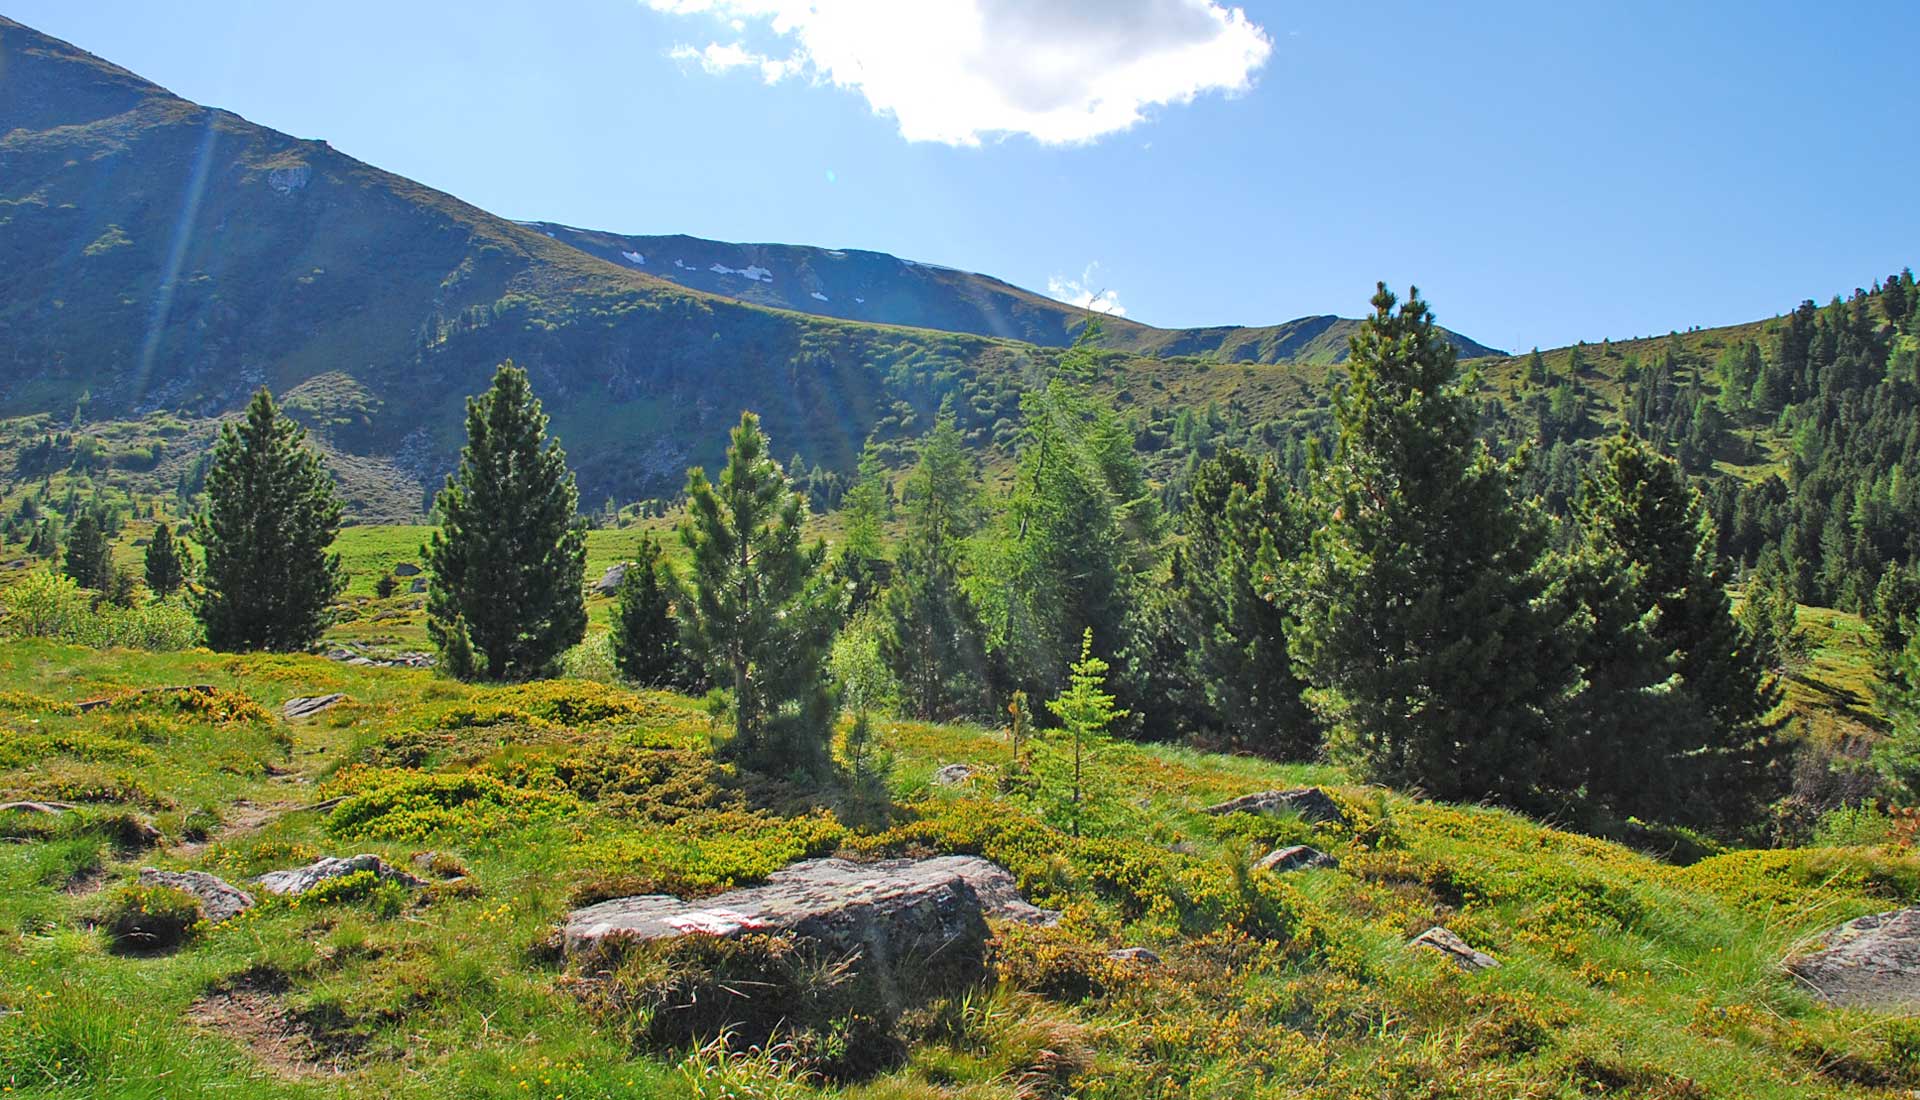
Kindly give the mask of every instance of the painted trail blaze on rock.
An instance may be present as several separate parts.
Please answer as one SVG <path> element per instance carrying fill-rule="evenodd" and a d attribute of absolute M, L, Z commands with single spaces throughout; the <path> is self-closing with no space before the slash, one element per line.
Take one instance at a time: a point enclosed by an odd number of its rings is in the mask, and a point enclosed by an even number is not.
<path fill-rule="evenodd" d="M 1920 1009 L 1920 908 L 1908 908 L 1860 917 L 1834 928 L 1812 944 L 1809 950 L 1786 961 L 1785 968 L 1825 1001 L 1842 1006 L 1912 1011 Z"/>
<path fill-rule="evenodd" d="M 830 949 L 891 959 L 928 952 L 983 950 L 987 917 L 1031 923 L 1049 923 L 1059 915 L 1027 904 L 1007 870 L 978 856 L 948 856 L 922 860 L 895 860 L 864 864 L 833 858 L 802 861 L 772 874 L 765 883 L 694 903 L 661 894 L 612 899 L 572 912 L 563 931 L 568 950 L 578 951 L 608 940 L 644 942 L 694 934 L 731 936 L 748 932 L 787 933 Z"/>

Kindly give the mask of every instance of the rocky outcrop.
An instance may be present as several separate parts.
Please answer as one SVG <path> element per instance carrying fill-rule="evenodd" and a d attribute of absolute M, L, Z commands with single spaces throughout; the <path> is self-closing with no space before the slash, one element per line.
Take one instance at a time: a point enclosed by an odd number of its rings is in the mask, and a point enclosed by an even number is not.
<path fill-rule="evenodd" d="M 398 563 L 392 570 L 393 575 L 397 577 L 412 577 L 420 575 L 422 571 L 421 567 L 412 563 Z"/>
<path fill-rule="evenodd" d="M 305 718 L 318 714 L 346 700 L 344 693 L 331 693 L 312 697 L 299 697 L 287 700 L 282 707 L 283 716 L 290 720 Z"/>
<path fill-rule="evenodd" d="M 1409 949 L 1434 951 L 1443 955 L 1463 970 L 1474 972 L 1495 968 L 1501 965 L 1496 959 L 1473 948 L 1452 931 L 1440 926 L 1434 926 L 1408 943 Z"/>
<path fill-rule="evenodd" d="M 1861 917 L 1837 926 L 1787 962 L 1786 969 L 1822 1000 L 1842 1006 L 1913 1011 L 1920 1008 L 1920 908 L 1908 908 Z"/>
<path fill-rule="evenodd" d="M 138 874 L 139 885 L 165 887 L 180 890 L 195 897 L 200 903 L 204 920 L 216 924 L 229 920 L 254 906 L 255 900 L 252 895 L 211 874 L 195 871 L 168 871 L 145 867 Z"/>
<path fill-rule="evenodd" d="M 307 893 L 324 881 L 363 871 L 372 872 L 383 881 L 396 882 L 411 889 L 427 885 L 424 880 L 388 864 L 376 854 L 364 853 L 344 858 L 324 857 L 304 867 L 269 872 L 253 880 L 266 892 L 282 896 L 298 896 Z"/>
<path fill-rule="evenodd" d="M 1336 868 L 1340 865 L 1336 858 L 1309 846 L 1297 845 L 1274 850 L 1255 864 L 1257 869 L 1278 873 L 1309 869 Z"/>
<path fill-rule="evenodd" d="M 947 856 L 921 860 L 896 860 L 862 864 L 834 858 L 807 860 L 773 873 L 764 883 L 693 903 L 658 894 L 608 900 L 573 912 L 564 927 L 567 949 L 577 951 L 607 940 L 650 941 L 691 935 L 732 936 L 747 933 L 786 934 L 834 952 L 859 953 L 880 963 L 924 954 L 985 951 L 987 917 L 1030 923 L 1051 923 L 1059 914 L 1030 906 L 1019 894 L 1011 875 L 993 862 L 974 856 Z"/>
<path fill-rule="evenodd" d="M 1202 813 L 1220 815 L 1242 812 L 1266 816 L 1293 814 L 1311 823 L 1334 822 L 1348 824 L 1347 816 L 1337 803 L 1320 788 L 1311 787 L 1286 790 L 1271 790 L 1253 793 L 1205 808 Z"/>
<path fill-rule="evenodd" d="M 595 595 L 610 596 L 617 591 L 632 563 L 621 562 L 607 568 L 600 579 L 591 586 L 591 590 Z"/>

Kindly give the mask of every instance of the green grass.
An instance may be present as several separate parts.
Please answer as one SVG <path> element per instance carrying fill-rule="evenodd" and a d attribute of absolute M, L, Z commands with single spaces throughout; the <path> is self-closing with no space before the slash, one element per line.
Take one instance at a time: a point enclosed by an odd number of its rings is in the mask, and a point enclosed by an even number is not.
<path fill-rule="evenodd" d="M 999 730 L 884 720 L 881 735 L 897 757 L 891 824 L 841 825 L 835 792 L 752 780 L 710 763 L 708 722 L 691 700 L 570 680 L 516 688 L 462 686 L 418 672 L 353 668 L 315 658 L 106 652 L 20 642 L 1 644 L 0 794 L 84 801 L 83 821 L 0 845 L 0 1083 L 23 1095 L 90 1096 L 846 1096 L 1769 1097 L 1895 1096 L 1920 1083 L 1914 1024 L 1815 1005 L 1776 966 L 1800 938 L 1841 919 L 1914 901 L 1920 862 L 1904 850 L 1822 849 L 1730 853 L 1684 869 L 1490 809 L 1441 805 L 1350 784 L 1334 769 L 1150 747 L 1116 747 L 1104 762 L 1100 835 L 1077 839 L 1048 828 L 1037 806 L 985 780 L 956 791 L 928 785 L 933 768 L 952 761 L 1004 766 L 1008 748 Z M 709 892 L 756 878 L 794 858 L 838 849 L 854 856 L 976 851 L 1009 866 L 1031 899 L 1067 912 L 1058 932 L 1002 934 L 998 985 L 941 1001 L 903 1020 L 908 1058 L 865 1082 L 805 1085 L 766 1061 L 634 1045 L 630 1023 L 595 1009 L 579 978 L 541 949 L 575 897 L 629 891 Z M 464 884 L 402 899 L 379 889 L 297 906 L 280 903 L 195 935 L 173 955 L 115 955 L 97 926 L 140 865 L 206 869 L 234 879 L 325 854 L 374 851 L 399 864 L 431 849 L 471 871 Z M 1225 796 L 1304 782 L 1329 785 L 1355 818 L 1351 827 L 1204 817 L 1196 809 Z M 1408 936 L 1442 922 L 1506 965 L 1472 976 L 1402 948 Z M 1343 867 L 1273 879 L 1239 870 L 1270 846 L 1305 840 L 1339 856 Z M 163 695 L 80 714 L 65 705 L 120 689 L 203 683 L 228 692 L 215 707 L 183 709 Z M 103 821 L 121 810 L 156 820 L 169 839 L 157 852 L 116 848 Z M 351 702 L 292 726 L 275 716 L 284 698 L 333 691 Z M 1121 970 L 1102 953 L 1121 944 L 1150 946 L 1167 960 L 1159 970 Z M 335 810 L 302 809 L 337 794 L 349 798 Z M 211 830 L 203 842 L 181 840 L 192 823 Z"/>

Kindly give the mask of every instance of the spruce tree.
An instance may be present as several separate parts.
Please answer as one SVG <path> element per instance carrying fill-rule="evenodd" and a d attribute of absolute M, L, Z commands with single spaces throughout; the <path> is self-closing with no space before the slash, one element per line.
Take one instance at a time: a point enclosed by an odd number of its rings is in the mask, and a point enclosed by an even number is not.
<path fill-rule="evenodd" d="M 564 651 L 584 637 L 586 618 L 584 594 L 585 528 L 577 514 L 578 492 L 559 442 L 547 437 L 548 419 L 532 392 L 527 373 L 508 362 L 498 367 L 489 389 L 467 403 L 467 442 L 458 467 L 435 501 L 438 526 L 424 552 L 429 580 L 427 603 L 429 630 L 456 676 L 461 672 L 452 656 L 470 648 L 474 674 L 490 680 L 525 680 L 549 674 Z"/>
<path fill-rule="evenodd" d="M 160 600 L 168 599 L 185 584 L 185 567 L 180 546 L 175 540 L 170 525 L 161 522 L 156 527 L 145 554 L 144 563 L 145 579 L 148 587 Z"/>
<path fill-rule="evenodd" d="M 1510 495 L 1515 472 L 1474 439 L 1475 407 L 1457 373 L 1454 349 L 1415 291 L 1396 313 L 1396 297 L 1380 284 L 1369 316 L 1351 339 L 1348 382 L 1337 395 L 1334 453 L 1314 481 L 1313 514 L 1320 526 L 1286 593 L 1290 647 L 1310 683 L 1309 702 L 1331 727 L 1330 748 L 1370 780 L 1423 789 L 1444 799 L 1494 798 L 1518 805 L 1534 802 L 1551 752 L 1552 716 L 1574 682 L 1570 647 L 1544 555 L 1544 523 Z"/>
<path fill-rule="evenodd" d="M 986 633 L 962 579 L 964 544 L 981 523 L 976 470 L 950 411 L 944 409 L 920 446 L 919 460 L 904 488 L 906 527 L 895 579 L 885 596 L 886 631 L 881 640 L 881 654 L 903 689 L 903 707 L 910 715 L 926 720 L 950 719 L 985 712 L 987 680 Z"/>
<path fill-rule="evenodd" d="M 112 577 L 111 549 L 107 537 L 95 515 L 90 510 L 82 513 L 70 530 L 65 558 L 65 574 L 82 587 L 102 591 L 107 588 Z"/>
<path fill-rule="evenodd" d="M 330 551 L 340 525 L 342 506 L 318 456 L 304 444 L 305 430 L 280 414 L 264 388 L 255 395 L 240 425 L 224 425 L 206 478 L 207 510 L 194 526 L 204 552 L 203 587 L 197 609 L 212 649 L 302 651 L 317 642 L 326 625 L 326 609 L 345 585 L 338 555 Z"/>
<path fill-rule="evenodd" d="M 802 545 L 804 502 L 770 454 L 757 416 L 747 411 L 732 433 L 727 462 L 716 485 L 698 468 L 688 471 L 688 514 L 679 535 L 692 556 L 687 642 L 710 682 L 727 692 L 734 728 L 725 753 L 748 766 L 772 773 L 807 772 L 819 775 L 827 764 L 835 706 L 826 664 L 841 608 L 839 594 L 825 567 L 825 542 Z"/>
<path fill-rule="evenodd" d="M 1663 703 L 1667 716 L 1660 729 L 1626 737 L 1607 751 L 1660 761 L 1666 770 L 1668 788 L 1691 796 L 1671 799 L 1663 811 L 1649 804 L 1642 812 L 1685 824 L 1729 830 L 1754 822 L 1771 792 L 1780 758 L 1772 715 L 1780 700 L 1779 687 L 1767 670 L 1768 656 L 1733 616 L 1712 525 L 1701 499 L 1675 462 L 1624 431 L 1607 441 L 1583 495 L 1579 520 L 1589 543 L 1626 566 L 1613 588 L 1645 624 L 1659 663 L 1675 677 Z M 1628 790 L 1622 796 L 1646 800 L 1644 793 Z M 1768 629 L 1793 629 L 1786 622 Z"/>
<path fill-rule="evenodd" d="M 679 625 L 672 612 L 675 579 L 657 540 L 650 534 L 641 538 L 635 561 L 629 565 L 619 584 L 613 616 L 612 642 L 615 664 L 622 676 L 631 681 L 651 686 L 663 686 L 678 682 L 682 668 Z"/>

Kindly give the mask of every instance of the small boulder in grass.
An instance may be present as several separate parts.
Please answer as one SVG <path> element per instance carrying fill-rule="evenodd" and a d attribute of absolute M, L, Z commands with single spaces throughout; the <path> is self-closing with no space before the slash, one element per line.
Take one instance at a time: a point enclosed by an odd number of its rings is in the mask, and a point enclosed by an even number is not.
<path fill-rule="evenodd" d="M 1108 951 L 1106 957 L 1115 961 L 1147 967 L 1158 967 L 1163 965 L 1163 960 L 1157 953 L 1148 948 L 1135 946 Z"/>
<path fill-rule="evenodd" d="M 1333 869 L 1340 865 L 1335 857 L 1307 845 L 1295 845 L 1273 851 L 1255 863 L 1258 869 L 1276 873 L 1282 873 L 1311 869 Z"/>
<path fill-rule="evenodd" d="M 371 872 L 382 882 L 394 882 L 409 888 L 418 888 L 427 885 L 426 881 L 388 864 L 376 854 L 363 853 L 345 858 L 324 857 L 304 867 L 268 872 L 253 880 L 266 892 L 280 896 L 296 897 L 307 893 L 325 881 L 360 872 Z"/>
<path fill-rule="evenodd" d="M 1456 934 L 1441 926 L 1435 926 L 1409 942 L 1409 949 L 1421 949 L 1435 951 L 1445 956 L 1462 970 L 1474 972 L 1495 968 L 1501 965 L 1498 960 L 1473 948 Z"/>
<path fill-rule="evenodd" d="M 963 763 L 953 763 L 941 767 L 933 773 L 932 781 L 935 785 L 945 787 L 954 787 L 963 785 L 980 773 L 974 765 Z"/>
<path fill-rule="evenodd" d="M 199 901 L 205 920 L 217 925 L 233 918 L 253 906 L 256 902 L 252 895 L 209 873 L 197 871 L 172 871 L 144 868 L 138 874 L 138 886 L 173 889 L 191 895 Z"/>
<path fill-rule="evenodd" d="M 1264 816 L 1293 814 L 1310 823 L 1335 822 L 1348 825 L 1349 820 L 1344 810 L 1320 787 L 1308 787 L 1286 790 L 1272 790 L 1257 792 L 1207 807 L 1201 812 L 1216 816 L 1242 812 Z"/>

